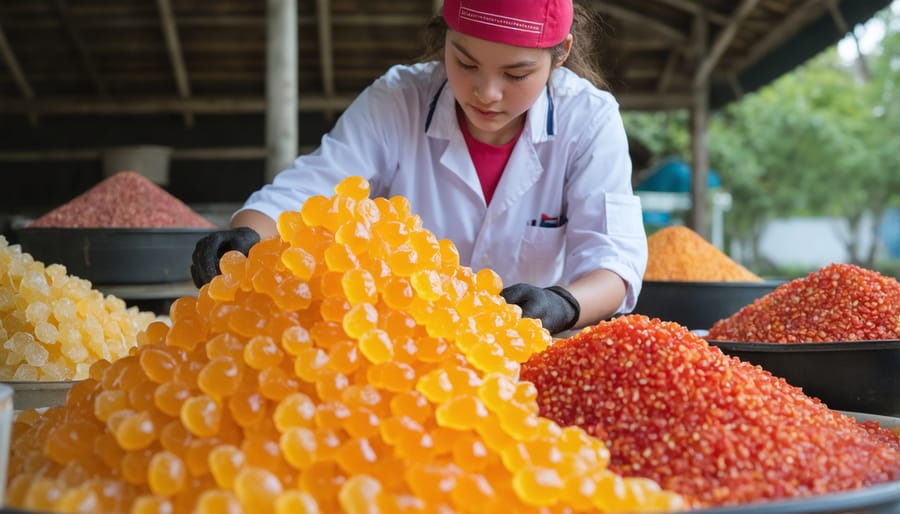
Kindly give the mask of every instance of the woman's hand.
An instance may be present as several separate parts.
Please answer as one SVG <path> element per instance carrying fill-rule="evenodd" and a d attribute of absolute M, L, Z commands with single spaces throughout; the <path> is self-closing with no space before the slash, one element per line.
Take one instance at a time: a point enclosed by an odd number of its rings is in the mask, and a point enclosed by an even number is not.
<path fill-rule="evenodd" d="M 260 235 L 253 229 L 246 226 L 233 229 L 215 232 L 206 236 L 196 243 L 192 256 L 191 274 L 195 284 L 198 288 L 211 281 L 213 277 L 221 273 L 219 266 L 219 260 L 228 251 L 235 250 L 247 255 L 251 247 L 260 241 Z"/>
<path fill-rule="evenodd" d="M 522 312 L 522 316 L 540 319 L 544 328 L 553 334 L 569 329 L 577 322 L 580 316 L 580 304 L 567 290 L 559 286 L 543 288 L 523 283 L 518 283 L 503 289 L 500 293 L 508 303 L 520 305 Z"/>

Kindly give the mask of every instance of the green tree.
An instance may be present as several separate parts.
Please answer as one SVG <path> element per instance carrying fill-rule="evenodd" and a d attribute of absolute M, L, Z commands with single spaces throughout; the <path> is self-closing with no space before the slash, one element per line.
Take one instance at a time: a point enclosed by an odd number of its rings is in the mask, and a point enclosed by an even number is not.
<path fill-rule="evenodd" d="M 854 129 L 858 114 L 856 86 L 846 68 L 837 65 L 833 55 L 826 54 L 761 90 L 731 105 L 712 119 L 710 130 L 710 161 L 721 174 L 724 187 L 732 193 L 734 201 L 729 220 L 730 236 L 747 244 L 755 250 L 763 227 L 774 218 L 801 215 L 826 215 L 825 207 L 844 201 L 847 206 L 855 203 L 847 189 L 839 184 L 848 173 L 858 146 Z M 758 260 L 750 265 L 762 265 Z M 758 252 L 751 253 L 758 259 Z"/>

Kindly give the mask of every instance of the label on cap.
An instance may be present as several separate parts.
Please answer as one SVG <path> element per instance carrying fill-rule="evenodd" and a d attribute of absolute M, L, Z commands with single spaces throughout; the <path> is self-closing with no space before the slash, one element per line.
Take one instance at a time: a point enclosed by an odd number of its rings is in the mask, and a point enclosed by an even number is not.
<path fill-rule="evenodd" d="M 509 17 L 472 9 L 460 6 L 459 15 L 460 19 L 470 21 L 476 23 L 480 23 L 518 31 L 539 34 L 543 31 L 543 23 Z"/>

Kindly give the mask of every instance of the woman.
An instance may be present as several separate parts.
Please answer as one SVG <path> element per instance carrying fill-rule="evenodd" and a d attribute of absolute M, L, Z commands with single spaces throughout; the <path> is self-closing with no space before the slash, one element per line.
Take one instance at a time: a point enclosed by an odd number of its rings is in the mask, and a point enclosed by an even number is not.
<path fill-rule="evenodd" d="M 429 48 L 438 59 L 409 66 L 395 66 L 365 90 L 343 114 L 315 152 L 300 157 L 271 183 L 253 194 L 231 220 L 231 230 L 216 233 L 198 242 L 191 271 L 199 287 L 218 273 L 217 260 L 227 249 L 245 252 L 260 239 L 277 235 L 275 219 L 285 210 L 297 210 L 306 198 L 315 195 L 329 196 L 341 178 L 357 174 L 369 180 L 373 196 L 405 196 L 428 230 L 457 244 L 462 265 L 494 269 L 509 286 L 501 293 L 508 302 L 522 306 L 523 316 L 539 318 L 551 333 L 586 326 L 634 307 L 648 256 L 639 200 L 631 190 L 628 145 L 617 103 L 610 94 L 597 88 L 602 83 L 589 55 L 593 46 L 590 17 L 570 0 L 445 0 L 442 15 L 429 24 Z"/>

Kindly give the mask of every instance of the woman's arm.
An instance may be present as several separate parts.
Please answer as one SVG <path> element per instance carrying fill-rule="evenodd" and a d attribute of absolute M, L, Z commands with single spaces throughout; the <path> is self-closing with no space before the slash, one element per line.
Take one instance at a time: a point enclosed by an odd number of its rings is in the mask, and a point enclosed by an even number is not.
<path fill-rule="evenodd" d="M 269 216 L 259 211 L 251 209 L 239 211 L 233 218 L 230 223 L 230 228 L 249 227 L 258 233 L 261 239 L 266 239 L 278 235 L 276 222 Z"/>
<path fill-rule="evenodd" d="M 561 283 L 582 303 L 582 312 L 576 326 L 583 326 L 614 315 L 617 311 L 630 312 L 636 304 L 646 266 L 647 248 L 639 197 L 635 196 L 630 183 L 631 167 L 625 130 L 617 104 L 607 93 L 592 95 L 580 95 L 579 100 L 590 100 L 579 106 L 578 111 L 591 113 L 583 122 L 579 132 L 576 125 L 566 126 L 573 134 L 575 152 L 567 169 L 566 196 L 568 224 L 566 230 L 566 270 Z"/>
<path fill-rule="evenodd" d="M 581 306 L 580 317 L 572 328 L 576 329 L 595 324 L 602 320 L 610 318 L 620 307 L 625 297 L 626 291 L 626 285 L 624 280 L 614 272 L 604 269 L 599 269 L 588 273 L 565 287 L 576 299 Z"/>

